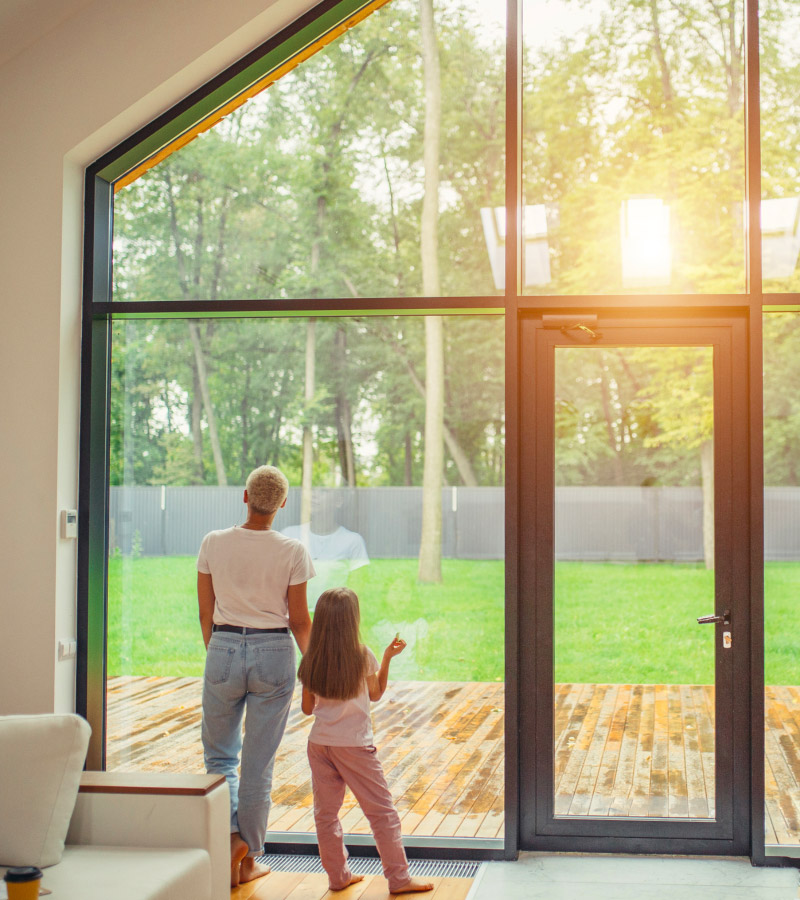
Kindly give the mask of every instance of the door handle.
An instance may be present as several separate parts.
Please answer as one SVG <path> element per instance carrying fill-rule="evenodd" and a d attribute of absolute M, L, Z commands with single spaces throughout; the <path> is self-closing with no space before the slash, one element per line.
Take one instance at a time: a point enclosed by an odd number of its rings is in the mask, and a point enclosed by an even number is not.
<path fill-rule="evenodd" d="M 731 618 L 729 609 L 727 609 L 720 615 L 710 615 L 698 617 L 697 620 L 698 624 L 721 624 L 730 625 Z"/>

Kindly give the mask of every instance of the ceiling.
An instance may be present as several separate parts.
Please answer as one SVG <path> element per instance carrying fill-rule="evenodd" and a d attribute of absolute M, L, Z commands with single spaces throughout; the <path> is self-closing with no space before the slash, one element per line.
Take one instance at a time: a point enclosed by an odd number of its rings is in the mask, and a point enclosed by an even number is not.
<path fill-rule="evenodd" d="M 9 60 L 35 43 L 46 34 L 56 28 L 94 0 L 0 0 L 0 66 L 5 65 Z"/>

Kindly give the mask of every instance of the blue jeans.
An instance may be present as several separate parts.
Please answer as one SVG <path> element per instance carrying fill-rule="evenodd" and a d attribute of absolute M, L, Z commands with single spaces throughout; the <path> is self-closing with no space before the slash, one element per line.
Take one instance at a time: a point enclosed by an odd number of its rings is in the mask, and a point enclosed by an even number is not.
<path fill-rule="evenodd" d="M 202 736 L 207 773 L 224 774 L 229 784 L 231 804 L 231 832 L 238 832 L 249 847 L 249 856 L 260 855 L 263 851 L 268 817 L 275 755 L 285 730 L 294 688 L 296 670 L 295 647 L 291 635 L 278 633 L 243 635 L 226 632 L 214 632 L 208 645 L 202 696 Z M 244 741 L 242 737 L 243 716 L 245 724 Z M 241 751 L 241 779 L 238 772 Z"/>

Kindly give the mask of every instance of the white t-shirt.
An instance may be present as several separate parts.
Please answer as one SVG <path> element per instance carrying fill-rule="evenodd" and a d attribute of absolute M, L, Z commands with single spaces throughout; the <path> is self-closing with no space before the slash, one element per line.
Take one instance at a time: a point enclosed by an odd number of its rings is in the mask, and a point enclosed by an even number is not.
<path fill-rule="evenodd" d="M 300 542 L 271 529 L 262 531 L 236 527 L 210 532 L 202 541 L 197 561 L 197 571 L 212 575 L 215 598 L 214 623 L 259 628 L 288 627 L 288 586 L 306 582 L 316 573 L 308 552 Z"/>
<path fill-rule="evenodd" d="M 315 695 L 315 704 L 313 714 L 315 718 L 308 738 L 309 742 L 329 746 L 371 746 L 374 740 L 370 713 L 370 702 L 366 678 L 357 697 L 346 700 L 335 700 L 323 698 Z M 368 662 L 367 675 L 376 674 L 380 667 L 375 656 L 369 648 L 364 647 Z"/>

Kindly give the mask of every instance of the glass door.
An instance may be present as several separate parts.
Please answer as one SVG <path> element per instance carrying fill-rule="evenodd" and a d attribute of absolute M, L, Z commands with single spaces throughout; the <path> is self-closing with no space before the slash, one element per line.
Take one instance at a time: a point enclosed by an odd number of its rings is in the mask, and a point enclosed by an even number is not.
<path fill-rule="evenodd" d="M 736 342 L 745 339 L 742 322 L 643 322 L 575 316 L 544 316 L 523 321 L 521 599 L 523 657 L 520 662 L 523 689 L 521 782 L 523 847 L 571 849 L 628 850 L 679 852 L 746 852 L 747 842 L 747 755 L 748 549 L 741 527 L 747 511 L 747 461 L 744 422 L 731 416 L 735 394 L 744 398 L 745 381 L 732 364 Z"/>

